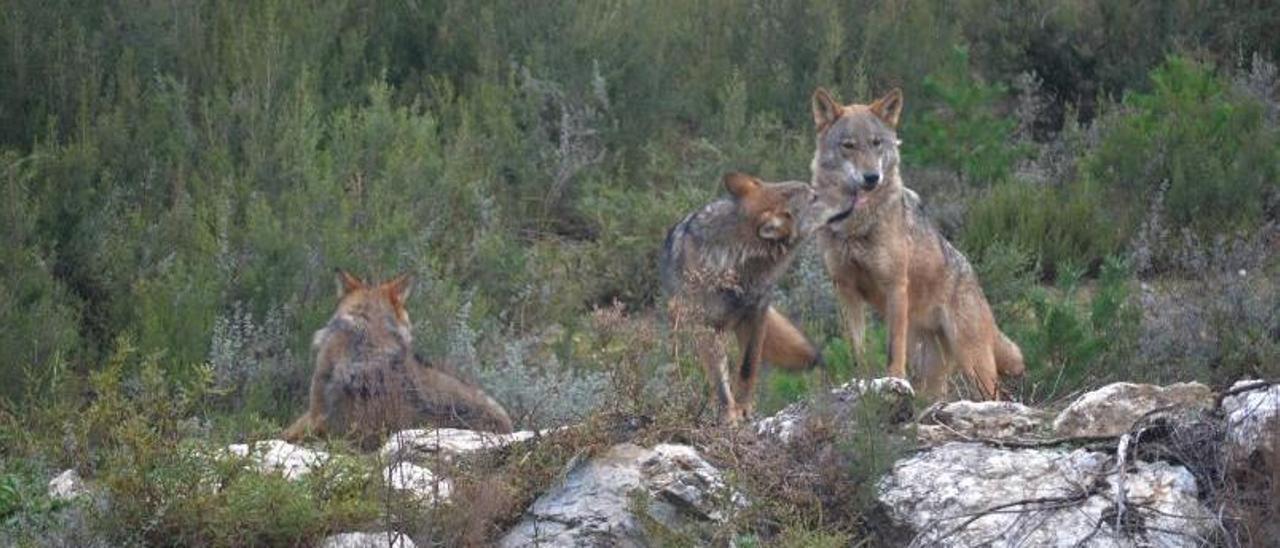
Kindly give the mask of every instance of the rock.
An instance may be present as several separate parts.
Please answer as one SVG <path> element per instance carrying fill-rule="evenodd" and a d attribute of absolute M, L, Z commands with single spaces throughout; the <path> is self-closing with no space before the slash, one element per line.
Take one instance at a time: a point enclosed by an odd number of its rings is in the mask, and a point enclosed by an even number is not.
<path fill-rule="evenodd" d="M 419 429 L 403 430 L 392 435 L 384 445 L 380 451 L 383 458 L 390 461 L 419 458 L 425 456 L 434 455 L 451 458 L 483 451 L 499 449 L 517 443 L 554 431 L 548 430 L 539 432 L 529 431 L 522 431 L 505 434 L 471 430 L 442 428 L 440 429 Z"/>
<path fill-rule="evenodd" d="M 401 462 L 387 466 L 383 471 L 383 480 L 392 489 L 409 492 L 415 499 L 432 503 L 443 503 L 450 497 L 452 489 L 452 482 L 447 479 L 438 477 L 427 468 L 410 462 Z"/>
<path fill-rule="evenodd" d="M 389 533 L 384 532 L 372 533 L 357 532 L 355 533 L 344 533 L 327 537 L 319 544 L 319 548 L 416 548 L 415 543 L 408 537 L 402 534 L 393 532 Z"/>
<path fill-rule="evenodd" d="M 68 502 L 87 494 L 88 490 L 83 480 L 76 470 L 72 469 L 67 469 L 55 477 L 48 483 L 47 492 L 49 497 L 56 501 Z"/>
<path fill-rule="evenodd" d="M 1042 449 L 1002 449 L 974 443 L 949 443 L 895 463 L 892 472 L 877 484 L 878 498 L 895 525 L 905 528 L 915 538 L 911 546 L 1195 546 L 1210 533 L 1212 516 L 1198 501 L 1195 478 L 1185 468 L 1161 462 L 1151 463 L 1130 461 L 1122 481 L 1116 473 L 1115 459 L 1106 454 L 1084 450 Z M 1126 495 L 1121 530 L 1116 531 L 1116 485 L 1123 483 Z"/>
<path fill-rule="evenodd" d="M 832 389 L 830 393 L 837 416 L 847 415 L 863 397 L 867 393 L 877 394 L 885 398 L 895 409 L 905 411 L 910 416 L 910 403 L 915 393 L 907 380 L 890 377 L 869 380 L 855 379 L 839 387 Z M 791 404 L 772 416 L 757 421 L 755 427 L 757 434 L 774 437 L 786 442 L 802 431 L 805 420 L 810 416 L 809 410 L 810 402 L 802 401 Z"/>
<path fill-rule="evenodd" d="M 1224 398 L 1222 404 L 1223 413 L 1226 417 L 1226 454 L 1229 461 L 1243 464 L 1256 454 L 1275 459 L 1280 448 L 1280 384 L 1273 384 L 1269 386 L 1241 392 Z M 1260 381 L 1237 381 L 1230 390 L 1237 390 Z"/>
<path fill-rule="evenodd" d="M 956 401 L 934 407 L 932 411 L 926 413 L 917 429 L 918 440 L 934 445 L 948 441 L 960 441 L 976 439 L 997 440 L 1022 440 L 1035 437 L 1045 430 L 1049 416 L 1046 412 L 1028 407 L 1019 403 L 1003 401 Z"/>
<path fill-rule="evenodd" d="M 1188 409 L 1207 409 L 1213 407 L 1214 395 L 1208 387 L 1199 383 L 1179 383 L 1163 387 L 1149 384 L 1114 383 L 1096 390 L 1083 394 L 1058 415 L 1053 424 L 1055 435 L 1063 437 L 1090 436 L 1117 436 L 1130 430 L 1134 423 L 1148 413 L 1157 409 L 1171 406 Z"/>
<path fill-rule="evenodd" d="M 726 513 L 746 504 L 744 499 L 726 486 L 720 472 L 704 460 L 695 449 L 682 445 L 663 444 L 649 449 L 625 442 L 614 446 L 603 454 L 571 468 L 562 483 L 536 500 L 523 518 L 501 541 L 501 546 L 648 546 L 651 542 L 645 531 L 645 523 L 650 520 L 668 528 L 675 529 L 691 523 L 713 523 L 727 519 Z M 645 516 L 635 515 L 637 495 L 643 496 Z"/>
<path fill-rule="evenodd" d="M 239 457 L 249 458 L 261 473 L 280 473 L 288 480 L 297 480 L 309 473 L 312 469 L 328 462 L 330 457 L 327 453 L 291 444 L 281 440 L 267 440 L 249 444 L 235 444 L 228 446 L 228 452 Z"/>

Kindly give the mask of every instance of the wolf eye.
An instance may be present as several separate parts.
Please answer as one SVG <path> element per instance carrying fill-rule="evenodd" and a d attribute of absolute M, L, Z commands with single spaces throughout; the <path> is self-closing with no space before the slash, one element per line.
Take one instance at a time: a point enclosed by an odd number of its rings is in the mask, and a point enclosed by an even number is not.
<path fill-rule="evenodd" d="M 882 139 L 878 137 L 874 138 L 873 137 L 872 143 L 871 141 L 872 146 L 879 148 L 883 143 Z"/>
<path fill-rule="evenodd" d="M 841 147 L 846 150 L 851 150 L 855 149 L 855 143 L 852 141 L 845 141 L 841 142 Z"/>

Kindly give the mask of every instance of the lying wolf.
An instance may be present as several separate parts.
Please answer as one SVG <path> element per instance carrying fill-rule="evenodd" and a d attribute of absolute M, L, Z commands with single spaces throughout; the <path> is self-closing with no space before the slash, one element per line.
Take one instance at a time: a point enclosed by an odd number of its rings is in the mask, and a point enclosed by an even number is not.
<path fill-rule="evenodd" d="M 315 333 L 313 340 L 316 362 L 311 384 L 308 410 L 282 434 L 285 440 L 296 441 L 308 434 L 351 435 L 366 447 L 391 430 L 424 425 L 507 432 L 512 431 L 512 421 L 502 406 L 479 389 L 416 359 L 412 350 L 411 326 L 404 304 L 410 293 L 411 279 L 406 275 L 379 285 L 369 285 L 351 274 L 339 270 L 338 279 L 341 296 L 337 310 L 326 326 Z"/>

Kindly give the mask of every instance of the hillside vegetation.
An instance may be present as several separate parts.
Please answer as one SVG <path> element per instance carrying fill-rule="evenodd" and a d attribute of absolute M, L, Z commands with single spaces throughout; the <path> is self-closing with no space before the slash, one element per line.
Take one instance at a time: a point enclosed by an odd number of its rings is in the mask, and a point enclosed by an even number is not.
<path fill-rule="evenodd" d="M 769 180 L 808 180 L 813 143 L 810 95 L 821 84 L 847 102 L 866 101 L 894 86 L 904 89 L 903 174 L 943 231 L 974 262 L 1001 326 L 1024 348 L 1030 370 L 1017 398 L 1049 404 L 1107 380 L 1231 382 L 1280 372 L 1280 4 L 1229 1 L 973 0 L 758 2 L 728 0 L 537 2 L 290 0 L 0 1 L 0 439 L 0 538 L 38 539 L 57 527 L 43 485 L 55 471 L 72 466 L 135 499 L 89 516 L 124 542 L 196 544 L 299 543 L 378 516 L 378 495 L 367 485 L 253 482 L 232 474 L 221 496 L 171 503 L 186 484 L 154 480 L 199 476 L 174 448 L 273 436 L 305 406 L 312 334 L 333 313 L 335 267 L 380 279 L 411 272 L 417 281 L 409 307 L 417 350 L 487 388 L 527 428 L 586 421 L 596 434 L 642 423 L 654 439 L 711 420 L 692 353 L 672 344 L 657 314 L 656 256 L 666 229 L 688 211 L 720 194 L 720 174 L 739 169 Z M 801 376 L 769 374 L 760 390 L 761 409 L 769 413 L 833 380 L 880 374 L 883 333 L 873 326 L 870 363 L 853 364 L 821 260 L 810 247 L 784 282 L 777 301 L 824 349 L 830 370 Z M 449 544 L 471 544 L 511 522 L 528 486 L 548 481 L 574 451 L 547 449 L 541 462 L 504 465 L 524 478 L 478 516 L 445 515 L 423 534 Z M 832 532 L 798 517 L 797 546 Z"/>

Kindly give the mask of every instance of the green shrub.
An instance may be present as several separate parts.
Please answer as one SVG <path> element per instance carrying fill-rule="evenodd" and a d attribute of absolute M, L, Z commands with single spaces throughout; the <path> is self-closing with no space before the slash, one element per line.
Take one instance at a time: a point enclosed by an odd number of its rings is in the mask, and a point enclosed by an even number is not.
<path fill-rule="evenodd" d="M 17 476 L 6 474 L 0 477 L 0 519 L 4 519 L 19 509 L 21 505 Z"/>
<path fill-rule="evenodd" d="M 1142 212 L 1165 183 L 1164 205 L 1172 228 L 1191 227 L 1201 234 L 1227 233 L 1240 228 L 1254 228 L 1262 217 L 1266 202 L 1280 177 L 1280 129 L 1266 123 L 1264 105 L 1232 87 L 1229 80 L 1211 66 L 1174 55 L 1151 72 L 1152 90 L 1126 95 L 1120 116 L 1103 136 L 1101 144 L 1083 160 L 1084 175 L 1096 183 L 1097 187 L 1125 201 L 1129 215 L 1118 225 L 1126 235 L 1135 229 L 1139 219 L 1132 214 Z"/>
<path fill-rule="evenodd" d="M 1018 123 L 1016 119 L 999 116 L 995 111 L 997 104 L 1008 92 L 1003 86 L 984 83 L 972 75 L 967 49 L 956 48 L 950 61 L 943 70 L 929 75 L 924 81 L 926 96 L 919 102 L 924 105 L 937 105 L 932 108 L 922 108 L 903 129 L 905 161 L 949 168 L 961 175 L 965 181 L 974 186 L 990 186 L 1008 180 L 1017 162 L 1029 155 L 1029 147 L 1012 139 Z"/>
<path fill-rule="evenodd" d="M 83 471 L 102 504 L 85 505 L 89 528 L 112 543 L 229 546 L 312 543 L 334 527 L 356 527 L 372 520 L 382 509 L 380 493 L 367 464 L 345 457 L 336 457 L 300 481 L 289 481 L 276 474 L 260 474 L 243 460 L 224 454 L 226 434 L 213 431 L 202 416 L 213 375 L 206 367 L 184 375 L 167 373 L 156 355 L 141 355 L 128 339 L 120 339 L 106 366 L 91 376 L 92 401 L 80 408 L 74 400 L 49 400 L 14 423 L 6 419 L 4 426 L 47 429 L 52 422 L 65 433 L 62 439 L 20 443 L 7 448 L 15 458 L 28 453 Z M 18 514 L 17 539 L 45 529 L 79 539 L 84 532 L 61 532 L 49 512 L 57 507 L 43 495 L 48 472 L 32 470 L 29 488 L 25 480 L 14 482 L 11 466 L 20 460 L 6 460 L 0 475 L 6 485 L 18 486 L 16 498 L 0 488 L 6 515 Z"/>
<path fill-rule="evenodd" d="M 1095 289 L 1090 296 L 1079 284 L 1082 273 L 1079 269 L 1064 269 L 1060 274 L 1057 287 L 1052 291 L 1038 287 L 1027 295 L 1030 317 L 1021 322 L 1008 322 L 1011 337 L 1020 344 L 1027 364 L 1030 401 L 1050 401 L 1085 385 L 1100 383 L 1121 370 L 1119 365 L 1131 356 L 1135 342 L 1140 314 L 1130 301 L 1128 265 L 1119 259 L 1109 258 L 1104 263 Z"/>
<path fill-rule="evenodd" d="M 47 494 L 48 475 L 46 468 L 33 460 L 22 458 L 8 458 L 0 463 L 0 544 L 11 545 L 32 545 L 54 533 L 63 525 L 61 516 L 67 509 L 69 503 L 53 500 Z"/>
<path fill-rule="evenodd" d="M 1003 242 L 996 242 L 985 249 L 982 255 L 974 256 L 972 263 L 987 299 L 996 315 L 997 321 L 1014 312 L 1024 296 L 1037 285 L 1035 256 L 1015 244 Z"/>
<path fill-rule="evenodd" d="M 1105 257 L 1119 251 L 1125 241 L 1111 215 L 1107 198 L 1096 185 L 1087 181 L 1056 187 L 1012 180 L 988 189 L 985 194 L 977 198 L 968 215 L 966 224 L 960 238 L 962 250 L 973 256 L 985 256 L 995 246 L 1011 246 L 1029 252 L 1045 278 L 1053 278 L 1065 264 L 1083 265 L 1090 270 L 1096 269 Z"/>

